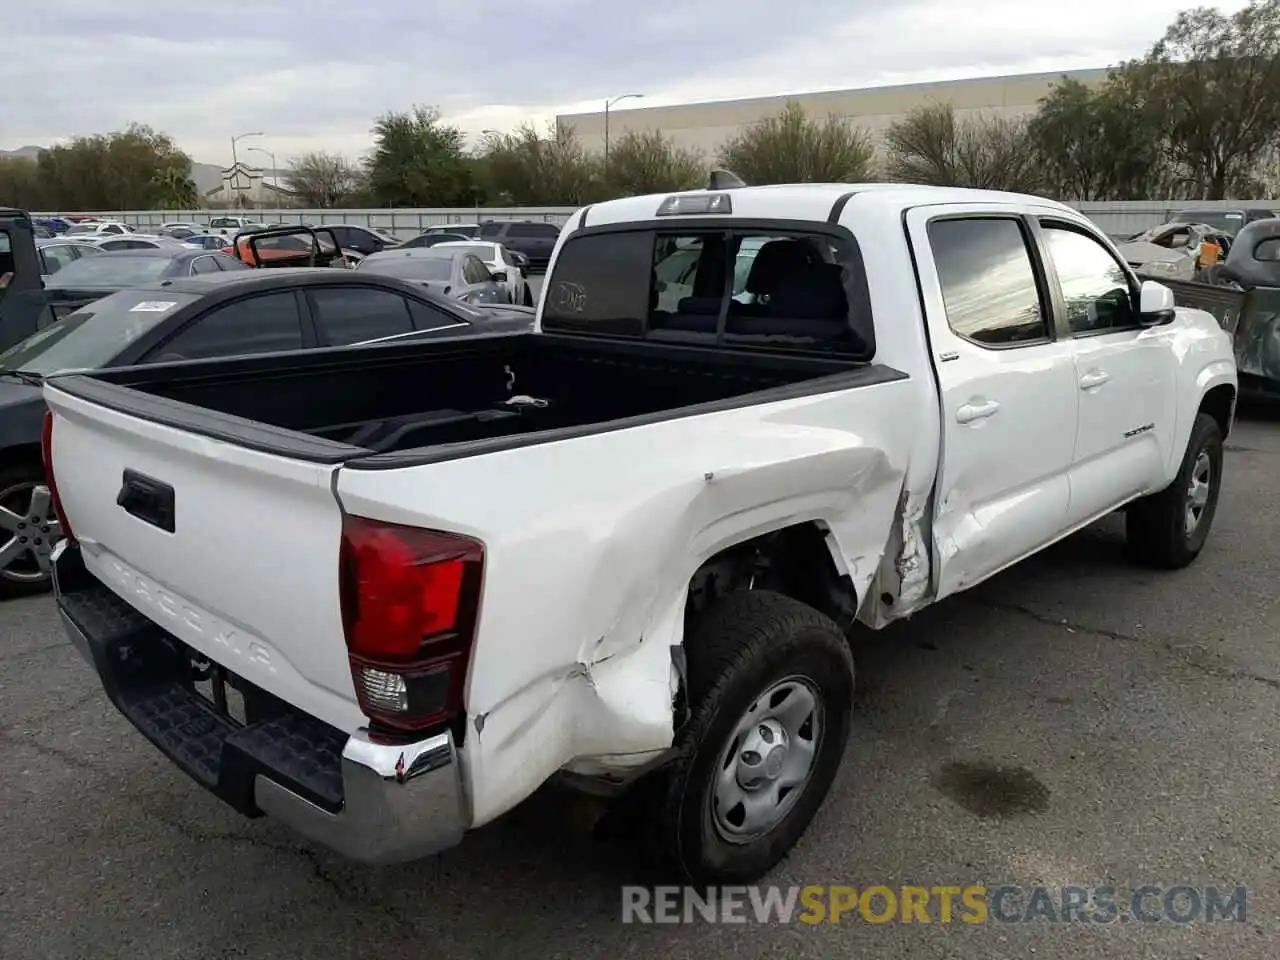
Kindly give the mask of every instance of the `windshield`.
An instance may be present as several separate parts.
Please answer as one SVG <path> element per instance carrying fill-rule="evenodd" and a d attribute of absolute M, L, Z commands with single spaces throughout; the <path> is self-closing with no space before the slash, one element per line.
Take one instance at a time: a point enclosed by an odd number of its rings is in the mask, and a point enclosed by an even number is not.
<path fill-rule="evenodd" d="M 66 266 L 47 283 L 49 287 L 65 287 L 102 285 L 107 286 L 135 285 L 162 278 L 171 262 L 168 256 L 120 256 L 108 254 L 76 261 Z"/>
<path fill-rule="evenodd" d="M 451 258 L 435 257 L 389 257 L 385 259 L 368 258 L 361 262 L 357 269 L 366 272 L 410 280 L 446 281 L 450 279 L 452 274 L 452 262 Z"/>
<path fill-rule="evenodd" d="M 97 233 L 97 226 L 90 224 L 74 224 L 67 231 L 67 235 L 91 235 Z"/>
<path fill-rule="evenodd" d="M 1191 210 L 1178 213 L 1175 217 L 1175 221 L 1194 224 L 1206 224 L 1230 233 L 1236 233 L 1244 224 L 1244 216 L 1240 213 L 1207 210 L 1203 211 Z"/>
<path fill-rule="evenodd" d="M 171 292 L 127 290 L 106 297 L 65 316 L 0 354 L 0 370 L 21 370 L 47 376 L 60 371 L 76 369 L 97 369 L 113 361 L 121 351 L 147 333 L 177 309 L 196 300 L 196 296 Z"/>

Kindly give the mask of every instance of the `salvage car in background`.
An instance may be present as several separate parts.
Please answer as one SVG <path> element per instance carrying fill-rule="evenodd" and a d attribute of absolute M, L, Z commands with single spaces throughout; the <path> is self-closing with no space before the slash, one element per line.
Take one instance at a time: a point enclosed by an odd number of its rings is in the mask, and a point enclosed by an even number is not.
<path fill-rule="evenodd" d="M 445 232 L 439 232 L 433 233 L 427 232 L 402 243 L 397 249 L 427 248 L 448 242 L 467 242 L 474 239 L 464 234 Z"/>
<path fill-rule="evenodd" d="M 261 268 L 280 267 L 350 267 L 361 258 L 359 254 L 342 249 L 332 231 L 327 228 L 312 228 L 304 226 L 289 225 L 280 227 L 254 229 L 236 235 L 224 252 L 251 267 Z"/>
<path fill-rule="evenodd" d="M 1143 272 L 1170 287 L 1179 305 L 1207 310 L 1232 337 L 1242 396 L 1273 401 L 1280 398 L 1280 218 L 1262 217 L 1243 227 L 1233 238 L 1224 262 L 1214 270 L 1200 272 L 1194 279 L 1177 279 Z"/>
<path fill-rule="evenodd" d="M 48 589 L 49 554 L 61 531 L 50 505 L 39 455 L 41 421 L 45 408 L 39 385 L 44 377 L 70 369 L 83 370 L 313 349 L 370 342 L 526 332 L 532 328 L 533 311 L 516 308 L 471 308 L 392 278 L 323 269 L 259 272 L 238 265 L 238 271 L 154 282 L 109 295 L 75 311 L 0 354 L 0 600 Z"/>
<path fill-rule="evenodd" d="M 321 224 L 319 228 L 328 230 L 336 239 L 340 247 L 347 251 L 358 253 L 363 257 L 386 250 L 400 247 L 402 239 L 380 228 L 365 227 L 353 224 Z"/>
<path fill-rule="evenodd" d="M 1276 217 L 1275 212 L 1269 209 L 1250 208 L 1233 210 L 1190 208 L 1176 212 L 1171 219 L 1176 222 L 1208 224 L 1224 232 L 1234 236 L 1246 225 L 1261 220 Z"/>
<path fill-rule="evenodd" d="M 533 305 L 532 293 L 526 278 L 529 261 L 523 254 L 509 250 L 501 244 L 493 242 L 461 240 L 433 245 L 430 249 L 441 251 L 455 251 L 473 254 L 482 260 L 493 278 L 502 276 L 510 289 L 512 302 L 529 306 Z"/>
<path fill-rule="evenodd" d="M 41 266 L 41 275 L 47 277 L 58 272 L 64 267 L 82 258 L 99 255 L 103 250 L 96 244 L 75 242 L 62 239 L 53 239 L 49 240 L 37 240 L 36 244 Z"/>
<path fill-rule="evenodd" d="M 357 272 L 385 275 L 419 283 L 438 293 L 472 304 L 516 304 L 515 293 L 508 284 L 506 270 L 492 269 L 473 252 L 453 248 L 447 243 L 435 247 L 390 250 L 366 258 L 356 266 Z"/>
<path fill-rule="evenodd" d="M 1232 235 L 1210 224 L 1177 221 L 1153 227 L 1116 245 L 1128 264 L 1154 278 L 1197 279 L 1202 271 L 1211 269 L 1221 263 L 1232 242 Z"/>
<path fill-rule="evenodd" d="M 248 270 L 243 263 L 222 253 L 189 248 L 181 243 L 175 242 L 161 247 L 100 253 L 97 257 L 83 258 L 68 265 L 49 278 L 45 286 L 45 297 L 55 319 L 120 290 L 163 279 L 175 279 L 210 273 Z"/>
<path fill-rule="evenodd" d="M 481 224 L 476 238 L 499 243 L 511 250 L 519 252 L 528 259 L 530 271 L 545 271 L 562 229 L 559 225 L 545 222 L 527 221 L 487 221 Z"/>

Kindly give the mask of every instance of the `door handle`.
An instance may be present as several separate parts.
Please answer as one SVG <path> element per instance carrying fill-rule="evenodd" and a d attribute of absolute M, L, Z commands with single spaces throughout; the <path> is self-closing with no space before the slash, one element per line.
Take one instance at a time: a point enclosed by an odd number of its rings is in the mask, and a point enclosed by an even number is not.
<path fill-rule="evenodd" d="M 1000 408 L 1000 404 L 996 400 L 962 404 L 956 411 L 956 421 L 963 424 L 990 417 L 996 414 Z"/>
<path fill-rule="evenodd" d="M 1081 389 L 1087 390 L 1101 386 L 1110 380 L 1110 375 L 1103 371 L 1094 369 L 1083 375 L 1079 381 Z"/>

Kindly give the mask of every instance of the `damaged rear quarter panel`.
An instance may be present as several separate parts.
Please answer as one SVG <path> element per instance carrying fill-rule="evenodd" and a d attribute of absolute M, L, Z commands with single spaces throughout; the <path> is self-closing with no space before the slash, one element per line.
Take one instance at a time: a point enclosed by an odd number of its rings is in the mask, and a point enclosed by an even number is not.
<path fill-rule="evenodd" d="M 838 561 L 862 598 L 879 565 L 904 486 L 919 384 L 910 379 L 689 417 L 475 457 L 388 471 L 341 470 L 337 491 L 347 512 L 475 536 L 486 544 L 485 582 L 477 642 L 469 672 L 466 705 L 470 726 L 463 755 L 476 827 L 527 797 L 555 772 L 579 760 L 584 767 L 624 769 L 642 763 L 671 744 L 676 679 L 670 648 L 681 643 L 688 579 L 703 561 L 731 544 L 795 523 L 818 520 L 831 531 Z"/>

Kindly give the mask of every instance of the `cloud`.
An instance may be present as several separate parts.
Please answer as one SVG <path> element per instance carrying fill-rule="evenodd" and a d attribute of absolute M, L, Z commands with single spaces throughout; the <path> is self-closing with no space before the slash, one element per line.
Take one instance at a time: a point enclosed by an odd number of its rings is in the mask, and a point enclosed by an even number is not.
<path fill-rule="evenodd" d="M 558 113 L 598 110 L 606 96 L 643 91 L 646 106 L 876 84 L 1106 65 L 1142 53 L 1186 3 L 1175 0 L 1074 0 L 1068 11 L 1056 0 L 970 0 L 965 5 L 936 0 L 811 0 L 789 4 L 768 0 L 652 0 L 644 6 L 612 0 L 494 0 L 469 5 L 386 0 L 361 5 L 345 0 L 279 0 L 175 6 L 170 0 L 135 0 L 115 5 L 93 0 L 42 0 L 39 16 L 7 17 L 0 86 L 6 92 L 1 147 L 50 143 L 69 136 L 118 129 L 135 120 L 168 132 L 199 161 L 228 162 L 231 135 L 262 130 L 256 144 L 281 158 L 319 147 L 357 156 L 368 148 L 372 119 L 386 111 L 433 103 L 472 136 L 484 129 L 509 129 L 525 119 L 544 124 Z M 1244 6 L 1241 0 L 1219 4 L 1229 12 Z"/>

